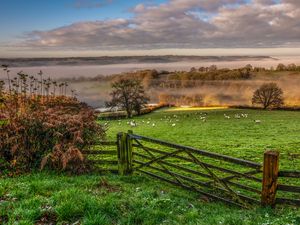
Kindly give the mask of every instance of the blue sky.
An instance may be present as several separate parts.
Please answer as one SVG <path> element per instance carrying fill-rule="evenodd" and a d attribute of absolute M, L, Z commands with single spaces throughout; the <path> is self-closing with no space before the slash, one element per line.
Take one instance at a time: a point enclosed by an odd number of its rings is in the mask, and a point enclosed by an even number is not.
<path fill-rule="evenodd" d="M 138 0 L 114 0 L 111 4 L 107 4 L 102 7 L 88 7 L 76 8 L 76 1 L 72 0 L 1 0 L 0 27 L 1 31 L 0 41 L 8 41 L 12 39 L 17 38 L 24 33 L 34 30 L 45 30 L 52 29 L 76 22 L 82 21 L 105 20 L 115 18 L 130 18 L 132 15 L 129 10 L 136 5 L 146 1 Z M 162 0 L 155 0 L 150 3 L 160 3 L 165 2 Z M 98 1 L 88 1 L 93 3 Z"/>
<path fill-rule="evenodd" d="M 101 55 L 105 54 L 109 55 L 138 54 L 158 54 L 169 53 L 171 49 L 179 54 L 185 52 L 189 49 L 194 52 L 206 49 L 221 49 L 220 54 L 226 54 L 225 48 L 230 53 L 232 49 L 251 49 L 251 53 L 256 49 L 272 49 L 278 52 L 282 49 L 291 49 L 291 54 L 300 48 L 300 0 L 295 0 L 1 0 L 0 27 L 1 31 L 0 40 L 0 57 L 26 56 Z"/>

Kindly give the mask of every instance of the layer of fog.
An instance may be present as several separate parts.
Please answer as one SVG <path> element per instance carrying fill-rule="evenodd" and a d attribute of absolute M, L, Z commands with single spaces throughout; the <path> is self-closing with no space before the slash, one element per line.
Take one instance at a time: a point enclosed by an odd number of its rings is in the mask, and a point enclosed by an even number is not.
<path fill-rule="evenodd" d="M 300 57 L 282 57 L 277 60 L 272 59 L 268 59 L 257 61 L 230 61 L 214 62 L 210 61 L 192 62 L 161 63 L 139 64 L 122 64 L 95 66 L 58 66 L 36 67 L 11 68 L 11 74 L 15 74 L 21 70 L 30 74 L 36 74 L 42 69 L 45 78 L 50 77 L 53 79 L 75 78 L 84 77 L 94 77 L 98 75 L 108 75 L 145 69 L 168 70 L 168 71 L 183 70 L 190 70 L 191 67 L 209 66 L 214 64 L 221 68 L 239 68 L 244 66 L 250 64 L 256 67 L 264 67 L 266 68 L 275 67 L 280 63 L 288 64 L 293 63 L 300 65 Z M 266 80 L 251 80 L 249 81 L 234 81 L 230 82 L 226 81 L 212 82 L 199 87 L 190 89 L 170 90 L 177 93 L 188 94 L 196 93 L 204 95 L 204 103 L 208 105 L 241 105 L 250 104 L 252 93 L 261 84 Z M 76 89 L 80 100 L 84 101 L 95 107 L 99 107 L 103 106 L 105 101 L 109 99 L 109 84 L 97 82 L 71 82 L 71 88 Z M 276 82 L 283 88 L 286 97 L 286 101 L 289 105 L 300 104 L 300 78 L 287 76 L 279 80 L 275 79 L 271 80 Z M 166 90 L 151 90 L 149 94 L 153 102 L 157 101 L 159 93 Z"/>
<path fill-rule="evenodd" d="M 244 66 L 249 63 L 255 67 L 266 67 L 264 68 L 276 67 L 280 63 L 288 64 L 293 63 L 300 64 L 300 56 L 296 56 L 286 57 L 288 56 L 274 59 L 272 58 L 267 58 L 263 60 L 243 61 L 245 60 L 233 61 L 205 61 L 185 62 L 159 63 L 153 63 L 123 64 L 101 65 L 93 65 L 59 66 L 50 66 L 28 67 L 12 67 L 11 70 L 12 73 L 16 73 L 20 71 L 31 74 L 37 74 L 41 69 L 47 77 L 49 76 L 55 79 L 86 77 L 94 77 L 100 75 L 109 75 L 139 70 L 147 69 L 166 70 L 170 71 L 181 70 L 188 70 L 192 67 L 196 67 L 196 68 L 204 66 L 204 67 L 209 66 L 213 64 L 218 66 L 220 68 L 239 68 Z"/>

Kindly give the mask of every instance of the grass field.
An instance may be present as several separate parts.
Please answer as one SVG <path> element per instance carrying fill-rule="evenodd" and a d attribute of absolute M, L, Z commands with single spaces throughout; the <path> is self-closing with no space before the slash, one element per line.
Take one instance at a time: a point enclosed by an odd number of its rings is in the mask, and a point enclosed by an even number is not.
<path fill-rule="evenodd" d="M 115 175 L 96 175 L 70 176 L 45 172 L 13 178 L 0 179 L 0 224 L 49 224 L 53 222 L 57 224 L 187 224 L 213 225 L 218 224 L 228 225 L 251 224 L 296 225 L 300 224 L 300 208 L 278 206 L 276 210 L 270 209 L 256 208 L 245 210 L 230 207 L 220 202 L 211 202 L 195 193 L 183 190 L 138 174 L 123 177 Z M 170 109 L 162 110 L 134 119 L 137 123 L 137 127 L 132 127 L 126 123 L 132 120 L 108 121 L 108 139 L 115 140 L 117 132 L 131 130 L 138 134 L 157 138 L 228 155 L 262 163 L 263 152 L 267 149 L 278 149 L 281 154 L 281 168 L 300 170 L 300 112 L 243 110 L 231 109 L 206 109 L 182 110 Z M 247 118 L 234 119 L 235 114 L 248 114 Z M 230 119 L 225 119 L 224 114 L 229 115 Z M 261 123 L 255 123 L 254 120 L 261 120 Z"/>
<path fill-rule="evenodd" d="M 148 115 L 135 118 L 134 119 L 138 127 L 132 127 L 127 123 L 132 120 L 112 121 L 108 121 L 108 139 L 115 139 L 118 132 L 122 131 L 133 130 L 134 133 L 180 144 L 195 147 L 206 150 L 249 160 L 261 163 L 265 151 L 269 149 L 280 151 L 280 169 L 300 169 L 300 111 L 274 111 L 252 110 L 228 109 L 213 109 L 209 110 L 201 108 L 199 110 L 191 108 L 191 110 L 177 110 L 172 108 L 168 110 L 160 110 Z M 238 119 L 234 118 L 235 114 L 248 114 L 247 118 L 243 118 Z M 224 114 L 230 116 L 230 119 L 225 119 Z M 260 120 L 262 123 L 255 123 L 254 120 Z M 201 118 L 206 117 L 205 122 Z"/>
<path fill-rule="evenodd" d="M 193 192 L 188 192 L 160 182 L 156 182 L 146 177 L 137 175 L 129 177 L 92 175 L 76 176 L 70 176 L 45 173 L 38 173 L 17 178 L 0 180 L 0 224 L 38 224 L 42 225 L 49 224 L 77 224 L 96 225 L 129 224 L 167 224 L 214 225 L 218 224 L 225 225 L 238 225 L 242 224 L 253 225 L 289 225 L 296 225 L 300 223 L 300 209 L 278 207 L 276 210 L 259 208 L 248 210 L 233 208 L 220 203 L 214 202 L 209 203 Z"/>

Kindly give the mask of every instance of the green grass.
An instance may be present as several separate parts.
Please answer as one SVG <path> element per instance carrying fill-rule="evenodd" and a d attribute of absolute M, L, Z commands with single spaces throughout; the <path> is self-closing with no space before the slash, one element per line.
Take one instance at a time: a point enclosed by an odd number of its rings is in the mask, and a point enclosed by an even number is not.
<path fill-rule="evenodd" d="M 208 203 L 196 194 L 192 192 L 188 192 L 150 179 L 139 175 L 122 177 L 110 175 L 104 176 L 96 175 L 70 176 L 47 173 L 39 173 L 15 178 L 8 178 L 0 180 L 0 206 L 1 224 L 46 224 L 51 221 L 57 224 L 70 224 L 78 221 L 82 224 L 171 224 L 224 224 L 228 225 L 249 224 L 255 225 L 260 224 L 300 224 L 300 210 L 291 208 L 264 209 L 260 208 L 249 210 L 244 210 L 230 207 L 223 204 L 214 202 Z"/>
<path fill-rule="evenodd" d="M 176 143 L 236 157 L 250 160 L 261 163 L 265 151 L 270 149 L 280 151 L 280 169 L 291 169 L 295 170 L 300 168 L 300 111 L 274 111 L 252 110 L 228 109 L 221 110 L 193 111 L 169 111 L 163 110 L 140 117 L 133 118 L 139 125 L 136 127 L 131 127 L 126 123 L 132 120 L 113 121 L 109 121 L 108 128 L 108 139 L 115 139 L 117 133 L 121 131 L 125 132 L 130 129 L 135 133 Z M 236 119 L 232 118 L 237 114 L 248 113 L 248 118 Z M 208 112 L 206 122 L 201 122 L 199 113 Z M 172 117 L 172 122 L 166 122 L 165 117 Z M 231 119 L 224 119 L 224 113 L 230 116 Z M 261 120 L 261 124 L 256 124 L 253 120 Z M 173 116 L 177 116 L 178 122 Z M 175 123 L 175 127 L 170 126 Z M 154 122 L 155 127 L 151 126 Z M 149 125 L 146 121 L 150 121 Z"/>
<path fill-rule="evenodd" d="M 136 173 L 132 176 L 98 175 L 69 176 L 45 172 L 13 178 L 5 178 L 0 180 L 0 224 L 44 224 L 48 221 L 53 221 L 57 224 L 70 224 L 78 221 L 82 224 L 193 224 L 208 225 L 222 224 L 227 225 L 256 224 L 300 224 L 300 209 L 283 206 L 277 206 L 276 210 L 258 207 L 247 210 L 234 208 L 219 202 L 209 202 L 198 194 L 181 189 Z M 204 122 L 198 117 L 206 111 L 169 111 L 163 110 L 133 119 L 138 123 L 138 127 L 132 128 L 126 123 L 131 120 L 110 121 L 108 125 L 108 139 L 115 139 L 118 132 L 132 129 L 135 133 L 232 156 L 262 163 L 263 152 L 267 149 L 276 149 L 280 151 L 280 168 L 298 170 L 300 166 L 299 158 L 300 146 L 300 112 L 223 109 L 207 111 L 206 122 Z M 235 113 L 249 113 L 248 118 L 238 119 L 233 118 Z M 224 113 L 232 117 L 228 120 L 224 118 Z M 165 117 L 173 118 L 171 122 L 166 122 Z M 253 120 L 261 120 L 261 124 L 256 124 Z M 175 127 L 170 126 L 175 123 Z"/>

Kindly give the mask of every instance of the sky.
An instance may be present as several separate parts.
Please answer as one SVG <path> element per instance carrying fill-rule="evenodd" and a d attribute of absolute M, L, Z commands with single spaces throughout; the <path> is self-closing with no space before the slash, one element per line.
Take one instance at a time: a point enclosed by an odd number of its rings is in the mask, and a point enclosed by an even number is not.
<path fill-rule="evenodd" d="M 193 55 L 300 55 L 300 0 L 1 0 L 0 25 L 0 57 L 52 57 L 77 56 L 128 55 L 162 55 L 166 54 Z"/>

